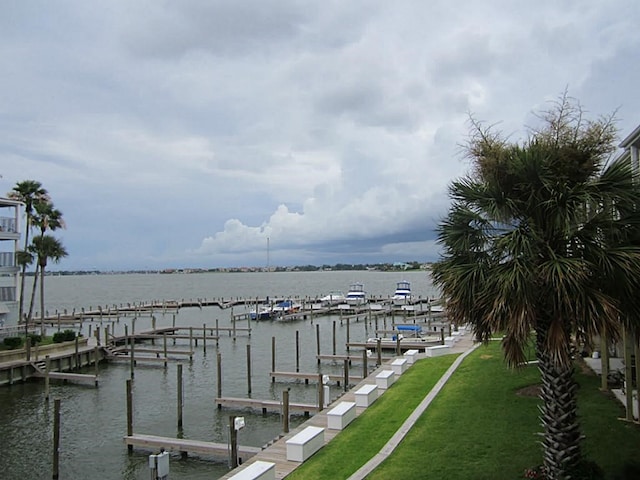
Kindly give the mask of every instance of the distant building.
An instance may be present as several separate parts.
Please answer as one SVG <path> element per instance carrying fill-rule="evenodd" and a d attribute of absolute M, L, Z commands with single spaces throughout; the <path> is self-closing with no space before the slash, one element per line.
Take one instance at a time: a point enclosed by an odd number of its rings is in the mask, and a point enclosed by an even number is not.
<path fill-rule="evenodd" d="M 18 303 L 20 284 L 19 268 L 16 261 L 16 253 L 19 249 L 18 243 L 20 238 L 19 225 L 20 208 L 22 203 L 18 201 L 0 197 L 0 326 L 12 326 L 18 324 Z"/>

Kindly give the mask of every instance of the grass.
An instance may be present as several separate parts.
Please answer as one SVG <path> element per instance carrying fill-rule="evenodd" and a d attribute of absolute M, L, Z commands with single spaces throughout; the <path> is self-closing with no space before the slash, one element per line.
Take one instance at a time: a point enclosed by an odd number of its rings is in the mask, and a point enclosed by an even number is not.
<path fill-rule="evenodd" d="M 538 397 L 518 394 L 521 389 L 539 383 L 539 373 L 534 365 L 515 371 L 506 369 L 498 341 L 487 346 L 482 346 L 465 359 L 453 376 L 396 450 L 367 478 L 372 479 L 404 478 L 409 479 L 481 479 L 494 480 L 523 478 L 524 469 L 540 464 L 542 455 L 537 434 L 540 430 L 537 408 L 539 401 Z M 346 478 L 377 453 L 437 380 L 435 371 L 444 372 L 455 357 L 448 356 L 422 360 L 408 370 L 392 388 L 325 447 L 287 478 Z M 625 413 L 619 403 L 610 394 L 599 391 L 600 381 L 596 375 L 584 369 L 577 369 L 576 378 L 579 384 L 578 405 L 582 430 L 586 437 L 582 447 L 586 457 L 595 462 L 604 470 L 609 480 L 639 479 L 637 454 L 640 443 L 640 427 L 618 420 Z M 393 417 L 393 426 L 387 424 L 388 416 Z M 448 365 L 438 363 L 450 358 Z"/>
<path fill-rule="evenodd" d="M 427 365 L 424 361 L 420 369 L 412 367 L 396 381 L 392 388 L 388 390 L 344 430 L 310 459 L 289 475 L 286 479 L 332 478 L 330 479 L 347 478 L 379 451 L 422 400 L 426 392 L 432 388 L 455 360 L 455 354 L 431 359 Z"/>

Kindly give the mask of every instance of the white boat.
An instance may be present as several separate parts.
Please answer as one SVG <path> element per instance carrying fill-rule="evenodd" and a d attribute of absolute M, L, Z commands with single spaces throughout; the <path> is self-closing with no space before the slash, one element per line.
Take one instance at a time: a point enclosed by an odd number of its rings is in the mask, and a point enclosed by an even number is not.
<path fill-rule="evenodd" d="M 323 306 L 331 306 L 346 302 L 346 296 L 340 291 L 332 291 L 327 295 L 323 296 L 320 301 Z"/>
<path fill-rule="evenodd" d="M 350 287 L 348 292 L 346 296 L 346 302 L 350 305 L 361 305 L 367 303 L 366 294 L 362 283 L 353 283 Z"/>
<path fill-rule="evenodd" d="M 406 305 L 411 302 L 411 289 L 410 282 L 406 281 L 399 281 L 397 283 L 395 292 L 392 299 L 394 305 Z"/>

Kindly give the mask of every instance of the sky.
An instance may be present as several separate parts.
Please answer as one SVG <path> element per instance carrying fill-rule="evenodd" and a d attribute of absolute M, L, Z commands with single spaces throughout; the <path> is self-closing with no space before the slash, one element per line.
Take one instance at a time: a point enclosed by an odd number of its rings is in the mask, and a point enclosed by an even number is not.
<path fill-rule="evenodd" d="M 463 146 L 469 137 L 471 115 L 518 141 L 537 123 L 536 113 L 545 110 L 566 91 L 580 102 L 591 119 L 615 113 L 622 139 L 640 124 L 640 27 L 640 13 L 634 0 L 553 0 L 525 1 L 418 0 L 280 1 L 256 0 L 111 0 L 107 2 L 2 0 L 0 6 L 0 194 L 5 196 L 19 180 L 38 180 L 47 189 L 55 206 L 63 212 L 66 228 L 55 232 L 70 255 L 49 270 L 110 270 L 436 261 L 439 254 L 435 228 L 448 209 L 447 185 L 470 171 Z"/>

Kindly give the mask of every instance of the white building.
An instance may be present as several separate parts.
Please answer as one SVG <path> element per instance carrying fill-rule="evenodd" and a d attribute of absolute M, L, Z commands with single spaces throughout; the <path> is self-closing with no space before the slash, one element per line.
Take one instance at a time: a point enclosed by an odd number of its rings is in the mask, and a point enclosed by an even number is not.
<path fill-rule="evenodd" d="M 622 141 L 619 146 L 621 148 L 625 150 L 620 156 L 630 158 L 631 164 L 635 171 L 638 171 L 639 167 L 640 137 L 640 125 L 635 130 Z"/>
<path fill-rule="evenodd" d="M 19 268 L 16 262 L 16 253 L 19 249 L 19 216 L 22 203 L 18 201 L 0 197 L 0 326 L 13 326 L 18 324 L 18 299 L 20 284 Z"/>

